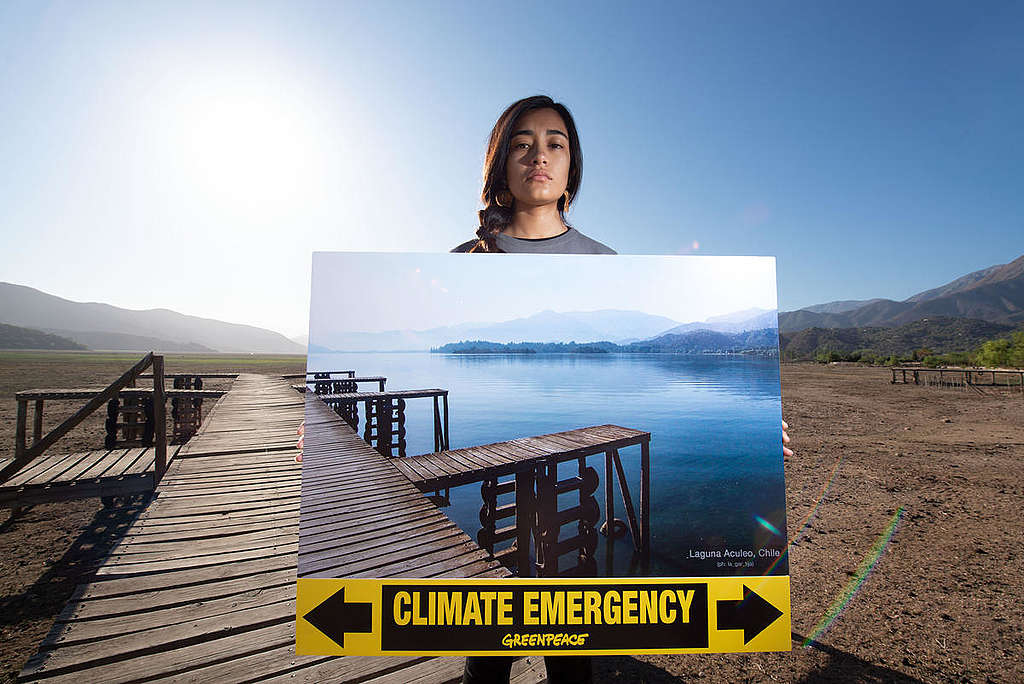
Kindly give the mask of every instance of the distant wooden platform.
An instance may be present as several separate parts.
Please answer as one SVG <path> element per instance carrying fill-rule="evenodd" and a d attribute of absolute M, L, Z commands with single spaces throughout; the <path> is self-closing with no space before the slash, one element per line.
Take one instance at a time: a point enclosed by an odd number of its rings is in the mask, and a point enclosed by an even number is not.
<path fill-rule="evenodd" d="M 317 395 L 323 402 L 343 403 L 354 403 L 366 401 L 379 401 L 383 400 L 443 397 L 448 396 L 448 390 L 434 388 L 430 389 L 403 390 L 380 392 L 359 392 Z"/>
<path fill-rule="evenodd" d="M 59 400 L 90 399 L 100 394 L 104 388 L 72 388 L 70 389 L 36 389 L 20 391 L 15 394 L 16 400 Z M 164 393 L 167 398 L 219 398 L 225 394 L 226 390 L 169 389 L 168 389 L 164 389 Z M 118 392 L 118 397 L 133 396 L 150 396 L 154 393 L 152 388 L 125 388 Z"/>
<path fill-rule="evenodd" d="M 238 377 L 238 373 L 215 373 L 165 373 L 163 378 L 169 378 L 173 379 L 182 378 L 195 378 L 197 377 L 207 379 L 234 379 Z M 139 378 L 153 378 L 151 373 L 139 374 Z"/>
<path fill-rule="evenodd" d="M 584 457 L 630 446 L 648 444 L 651 433 L 613 425 L 601 425 L 509 441 L 416 456 L 394 460 L 394 465 L 412 482 L 426 492 L 508 475 L 534 468 L 539 460 L 559 462 Z"/>
<path fill-rule="evenodd" d="M 300 384 L 292 385 L 293 389 L 302 392 L 307 391 L 309 385 L 314 385 L 318 383 L 361 383 L 372 382 L 378 384 L 379 391 L 385 391 L 385 384 L 388 379 L 384 376 L 353 376 L 351 377 L 329 380 L 320 380 L 308 379 L 306 384 Z"/>
<path fill-rule="evenodd" d="M 93 497 L 122 496 L 153 491 L 155 486 L 155 447 L 137 447 L 40 456 L 0 486 L 0 507 L 15 507 Z M 169 447 L 167 455 L 169 462 L 176 456 L 180 447 Z M 6 463 L 0 463 L 1 469 Z"/>
<path fill-rule="evenodd" d="M 306 373 L 298 374 L 287 374 L 279 376 L 283 379 L 309 378 L 313 379 L 314 375 L 319 375 L 326 374 L 332 376 L 331 379 L 337 379 L 332 377 L 334 376 L 343 374 L 349 377 L 354 377 L 356 370 L 342 370 L 340 371 L 307 371 Z"/>
<path fill-rule="evenodd" d="M 193 456 L 176 458 L 158 486 L 154 500 L 98 570 L 96 581 L 78 588 L 40 648 L 19 675 L 19 681 L 68 682 L 73 684 L 163 680 L 202 682 L 456 682 L 462 676 L 462 659 L 401 657 L 348 658 L 295 656 L 294 649 L 295 591 L 300 481 L 304 467 L 294 461 L 295 430 L 303 418 L 303 400 L 284 381 L 241 374 L 230 392 L 220 400 L 190 444 Z M 543 667 L 536 658 L 518 662 L 513 672 L 516 684 L 543 681 Z M 354 506 L 343 507 L 321 527 L 360 533 L 342 523 Z M 369 447 L 358 448 L 350 436 L 340 440 L 363 457 L 386 461 Z M 330 444 L 310 445 L 307 431 L 307 452 L 333 453 Z M 338 420 L 325 407 L 323 419 Z M 358 515 L 374 517 L 360 504 Z M 236 442 L 243 450 L 224 453 Z"/>

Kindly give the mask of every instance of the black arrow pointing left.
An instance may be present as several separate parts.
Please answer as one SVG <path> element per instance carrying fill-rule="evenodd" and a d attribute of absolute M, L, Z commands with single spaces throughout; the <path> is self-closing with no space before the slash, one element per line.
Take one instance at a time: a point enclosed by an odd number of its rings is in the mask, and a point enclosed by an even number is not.
<path fill-rule="evenodd" d="M 744 644 L 748 643 L 783 614 L 773 605 L 744 585 L 743 590 L 743 598 L 739 600 L 717 600 L 717 630 L 743 629 L 744 637 Z"/>
<path fill-rule="evenodd" d="M 307 621 L 343 648 L 345 633 L 368 633 L 372 631 L 372 603 L 352 602 L 345 602 L 345 587 L 341 589 L 318 605 L 303 616 Z"/>

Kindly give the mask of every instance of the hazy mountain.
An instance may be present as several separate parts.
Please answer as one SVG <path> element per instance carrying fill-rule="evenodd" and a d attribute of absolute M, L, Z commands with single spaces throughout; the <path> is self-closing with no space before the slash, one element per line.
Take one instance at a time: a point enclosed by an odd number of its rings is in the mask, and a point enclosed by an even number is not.
<path fill-rule="evenodd" d="M 690 354 L 755 352 L 775 355 L 778 351 L 778 336 L 775 328 L 732 333 L 727 333 L 701 329 L 679 334 L 665 334 L 649 340 L 623 345 L 618 345 L 607 341 L 589 344 L 536 342 L 499 343 L 479 340 L 450 343 L 431 350 L 440 353 L 473 354 L 510 353 L 518 354 L 539 353 L 566 353 L 587 354 L 610 353 L 675 353 Z"/>
<path fill-rule="evenodd" d="M 85 350 L 85 346 L 67 338 L 37 330 L 0 323 L 0 349 L 42 349 L 65 350 Z"/>
<path fill-rule="evenodd" d="M 309 337 L 307 333 L 306 334 L 288 338 L 293 342 L 305 348 L 308 346 L 308 341 Z"/>
<path fill-rule="evenodd" d="M 937 288 L 920 293 L 902 302 L 882 299 L 874 300 L 855 309 L 839 313 L 817 313 L 807 309 L 779 314 L 780 331 L 790 332 L 811 328 L 895 327 L 926 318 L 945 317 L 967 318 L 1011 325 L 1024 322 L 1024 255 L 1008 264 L 995 266 L 969 274 Z"/>
<path fill-rule="evenodd" d="M 120 333 L 89 331 L 72 331 L 57 329 L 50 329 L 46 332 L 51 332 L 73 340 L 93 350 L 119 350 L 171 352 L 214 352 L 215 350 L 197 343 L 172 341 L 153 337 Z"/>
<path fill-rule="evenodd" d="M 660 334 L 680 334 L 700 330 L 708 330 L 723 333 L 737 333 L 754 330 L 760 330 L 768 328 L 774 329 L 778 326 L 777 312 L 773 310 L 767 310 L 755 308 L 739 312 L 709 318 L 703 322 L 696 322 L 686 323 L 664 331 Z"/>
<path fill-rule="evenodd" d="M 469 323 L 417 331 L 399 330 L 372 333 L 362 332 L 342 332 L 326 335 L 314 340 L 309 349 L 319 350 L 327 347 L 339 351 L 400 351 L 423 350 L 465 340 L 484 340 L 501 343 L 541 340 L 548 342 L 587 342 L 606 341 L 623 343 L 652 336 L 679 324 L 671 319 L 635 311 L 607 310 L 561 313 L 548 310 L 527 317 L 496 323 Z"/>
<path fill-rule="evenodd" d="M 142 337 L 159 341 L 163 350 L 170 350 L 166 345 L 191 346 L 207 350 L 267 353 L 304 353 L 305 349 L 276 332 L 256 327 L 185 315 L 165 309 L 130 310 L 99 303 L 81 303 L 50 295 L 32 288 L 8 283 L 0 283 L 0 321 L 17 326 L 46 330 L 60 330 L 62 334 L 78 341 L 79 336 L 107 335 L 102 346 L 113 349 L 137 349 Z"/>

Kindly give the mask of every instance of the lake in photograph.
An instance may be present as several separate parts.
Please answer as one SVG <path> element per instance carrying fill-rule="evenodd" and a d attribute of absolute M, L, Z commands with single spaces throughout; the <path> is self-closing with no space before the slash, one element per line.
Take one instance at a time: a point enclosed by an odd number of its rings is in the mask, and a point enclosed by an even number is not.
<path fill-rule="evenodd" d="M 701 576 L 787 574 L 779 367 L 777 358 L 751 355 L 599 353 L 569 354 L 447 354 L 423 352 L 310 353 L 307 371 L 355 370 L 358 376 L 386 376 L 388 390 L 439 388 L 449 390 L 450 447 L 454 449 L 608 423 L 651 432 L 651 567 L 638 568 L 628 533 L 610 546 L 603 536 L 598 539 L 597 558 L 599 575 Z M 411 399 L 406 406 L 407 455 L 433 452 L 433 419 L 431 399 Z M 475 540 L 479 527 L 480 485 L 472 484 L 451 490 L 451 505 L 441 509 Z M 635 505 L 639 499 L 640 447 L 619 450 Z M 604 508 L 604 454 L 587 458 L 603 480 L 594 496 Z M 576 463 L 562 463 L 560 477 L 576 474 Z M 623 504 L 616 486 L 616 517 L 625 520 Z M 360 403 L 360 435 L 365 416 Z"/>

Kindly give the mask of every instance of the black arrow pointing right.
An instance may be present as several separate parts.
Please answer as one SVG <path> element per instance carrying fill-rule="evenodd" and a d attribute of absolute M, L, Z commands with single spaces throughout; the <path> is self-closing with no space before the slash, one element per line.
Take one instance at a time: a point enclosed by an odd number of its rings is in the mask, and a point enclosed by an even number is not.
<path fill-rule="evenodd" d="M 340 646 L 344 648 L 344 637 L 346 633 L 368 633 L 372 631 L 372 603 L 350 603 L 345 601 L 345 589 L 343 586 L 339 591 L 332 595 L 303 616 L 307 621 Z"/>
<path fill-rule="evenodd" d="M 717 600 L 717 630 L 743 629 L 744 635 L 744 644 L 748 643 L 784 613 L 744 585 L 743 590 L 743 598 L 739 600 Z"/>

